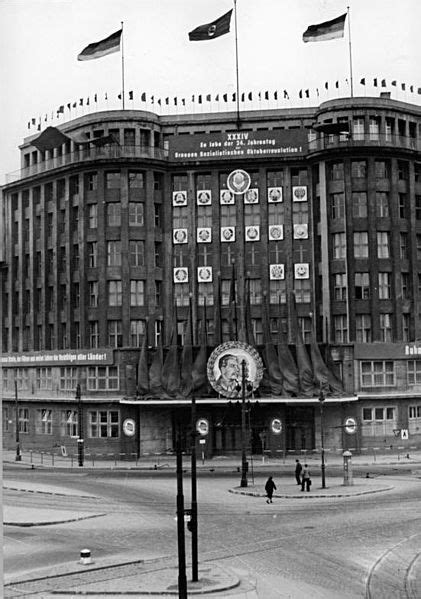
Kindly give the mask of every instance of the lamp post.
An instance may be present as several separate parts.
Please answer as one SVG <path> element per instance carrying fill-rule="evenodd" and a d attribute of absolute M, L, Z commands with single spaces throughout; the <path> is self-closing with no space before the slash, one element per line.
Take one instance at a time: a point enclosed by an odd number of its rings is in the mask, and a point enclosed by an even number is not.
<path fill-rule="evenodd" d="M 325 398 L 322 388 L 320 387 L 319 397 L 320 407 L 320 423 L 321 445 L 321 464 L 322 486 L 323 490 L 326 488 L 325 479 L 325 467 L 324 444 L 324 433 L 323 410 L 323 405 Z"/>
<path fill-rule="evenodd" d="M 246 444 L 246 407 L 245 403 L 246 387 L 246 361 L 243 359 L 241 363 L 242 372 L 241 387 L 242 400 L 241 407 L 241 449 L 242 453 L 241 464 L 241 478 L 240 487 L 248 487 L 247 474 Z"/>
<path fill-rule="evenodd" d="M 80 384 L 77 384 L 76 391 L 76 399 L 78 403 L 78 441 L 77 439 L 78 447 L 78 463 L 79 467 L 83 467 L 84 463 L 84 450 L 83 427 L 83 414 L 81 397 L 81 393 Z"/>
<path fill-rule="evenodd" d="M 15 404 L 16 426 L 16 452 L 15 461 L 21 461 L 20 443 L 19 430 L 19 408 L 18 397 L 17 382 L 15 379 Z"/>
<path fill-rule="evenodd" d="M 192 582 L 198 582 L 198 534 L 197 501 L 197 481 L 196 458 L 196 405 L 194 392 L 192 393 L 191 412 L 191 482 L 191 522 L 192 544 Z"/>

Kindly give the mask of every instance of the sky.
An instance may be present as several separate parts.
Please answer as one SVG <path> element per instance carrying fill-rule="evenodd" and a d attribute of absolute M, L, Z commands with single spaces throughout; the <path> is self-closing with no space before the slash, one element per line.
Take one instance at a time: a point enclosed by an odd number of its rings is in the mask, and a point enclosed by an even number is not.
<path fill-rule="evenodd" d="M 25 137 L 37 133 L 37 126 L 27 128 L 33 117 L 42 127 L 58 125 L 90 111 L 122 108 L 117 97 L 121 90 L 122 52 L 115 53 L 96 60 L 77 62 L 77 55 L 88 44 L 103 39 L 123 26 L 124 63 L 126 108 L 154 109 L 140 102 L 141 93 L 172 99 L 171 113 L 182 110 L 173 106 L 173 97 L 188 99 L 187 112 L 225 109 L 224 103 L 190 104 L 191 96 L 236 92 L 235 26 L 232 18 L 230 33 L 210 41 L 190 42 L 187 33 L 199 25 L 211 22 L 234 7 L 233 0 L 0 0 L 0 37 L 2 44 L 0 63 L 1 92 L 0 97 L 0 184 L 5 183 L 5 175 L 20 168 L 19 146 Z M 314 106 L 326 100 L 350 95 L 350 63 L 348 19 L 351 27 L 351 50 L 354 96 L 378 96 L 380 91 L 391 91 L 393 98 L 421 105 L 421 71 L 420 0 L 237 0 L 238 61 L 240 92 L 253 93 L 253 101 L 244 103 L 245 109 L 262 108 Z M 301 37 L 307 26 L 335 18 L 346 12 L 350 9 L 343 39 L 304 44 Z M 387 87 L 382 89 L 373 87 L 373 78 L 386 79 Z M 257 93 L 269 91 L 271 102 L 258 102 Z M 272 94 L 276 89 L 282 93 L 281 101 L 272 102 Z M 90 107 L 79 107 L 79 100 L 90 97 Z M 299 98 L 299 91 L 308 89 L 310 98 Z M 65 113 L 57 118 L 57 108 L 65 105 Z M 66 104 L 78 102 L 78 107 L 69 111 Z M 128 91 L 133 91 L 134 101 L 127 101 Z M 289 100 L 282 99 L 284 89 L 288 91 Z M 160 113 L 168 114 L 169 110 L 164 105 Z M 390 87 L 391 80 L 397 80 L 397 87 Z M 406 83 L 406 91 L 401 90 L 400 83 Z M 409 85 L 414 85 L 414 93 L 409 92 Z M 367 85 L 359 85 L 364 76 Z M 97 93 L 97 105 L 91 102 Z"/>

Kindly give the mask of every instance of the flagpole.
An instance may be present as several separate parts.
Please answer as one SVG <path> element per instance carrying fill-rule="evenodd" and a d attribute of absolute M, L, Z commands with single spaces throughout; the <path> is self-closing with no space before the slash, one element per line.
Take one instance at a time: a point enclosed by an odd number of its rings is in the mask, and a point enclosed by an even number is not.
<path fill-rule="evenodd" d="M 350 80 L 351 98 L 353 98 L 353 83 L 352 62 L 352 54 L 351 37 L 350 16 L 350 9 L 348 5 L 347 9 L 348 17 L 348 23 L 349 43 L 349 54 L 350 74 Z"/>
<path fill-rule="evenodd" d="M 235 32 L 235 39 L 236 61 L 236 86 L 237 94 L 236 92 L 237 115 L 237 128 L 240 129 L 240 119 L 239 96 L 239 77 L 238 54 L 238 48 L 237 25 L 237 0 L 234 0 Z"/>
<path fill-rule="evenodd" d="M 121 25 L 122 30 L 121 41 L 121 47 L 122 53 L 121 51 L 122 59 L 122 108 L 124 111 L 125 107 L 125 91 L 124 70 L 124 44 L 123 37 L 124 39 L 123 32 L 123 27 L 124 23 L 122 20 Z"/>

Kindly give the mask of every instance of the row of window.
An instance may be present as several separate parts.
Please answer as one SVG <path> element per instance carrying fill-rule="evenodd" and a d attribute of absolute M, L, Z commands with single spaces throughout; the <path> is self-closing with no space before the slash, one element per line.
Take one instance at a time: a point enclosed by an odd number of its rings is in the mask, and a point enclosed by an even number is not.
<path fill-rule="evenodd" d="M 357 314 L 354 316 L 355 324 L 355 341 L 358 343 L 369 343 L 373 341 L 373 334 L 372 327 L 373 317 L 369 314 Z M 349 319 L 347 315 L 343 314 L 333 316 L 333 337 L 335 343 L 347 343 L 350 341 L 349 332 Z M 375 341 L 386 342 L 392 342 L 397 340 L 393 338 L 393 313 L 379 313 L 378 318 L 379 338 Z M 407 313 L 403 313 L 401 322 L 402 326 L 402 341 L 410 341 L 410 333 L 411 315 Z"/>
<path fill-rule="evenodd" d="M 56 414 L 52 409 L 46 408 L 37 408 L 33 414 L 28 408 L 18 408 L 18 429 L 20 433 L 29 434 L 32 425 L 31 416 L 33 417 L 33 424 L 35 428 L 35 434 L 40 435 L 53 435 L 53 430 L 54 420 L 58 415 L 58 429 L 61 437 L 78 437 L 78 411 L 69 409 L 61 410 Z M 120 414 L 118 410 L 87 410 L 87 429 L 86 433 L 88 438 L 118 438 L 120 435 Z M 13 432 L 10 408 L 3 406 L 3 432 Z"/>
<path fill-rule="evenodd" d="M 354 272 L 354 293 L 355 299 L 369 299 L 373 293 L 373 289 L 370 284 L 370 272 Z M 393 276 L 391 272 L 378 272 L 378 283 L 377 287 L 379 299 L 392 299 L 392 288 Z M 346 273 L 333 274 L 333 295 L 335 300 L 347 300 L 347 277 Z M 411 283 L 411 277 L 410 273 L 400 273 L 400 288 L 402 299 L 410 299 L 411 295 L 410 291 Z"/>
<path fill-rule="evenodd" d="M 36 390 L 53 390 L 56 384 L 61 391 L 74 391 L 79 383 L 81 371 L 74 367 L 64 367 L 60 368 L 59 376 L 56 381 L 56 369 L 49 367 L 38 367 L 34 369 L 24 368 L 9 369 L 5 368 L 2 369 L 2 378 L 3 390 L 13 390 L 16 382 L 17 390 L 28 390 L 34 386 Z M 86 388 L 89 391 L 108 390 L 119 390 L 119 366 L 89 366 L 86 370 Z"/>
<path fill-rule="evenodd" d="M 376 360 L 372 361 L 360 361 L 360 380 L 362 388 L 373 387 L 394 387 L 396 384 L 396 363 L 392 360 Z M 405 369 L 404 374 L 408 386 L 421 385 L 421 360 L 409 360 L 401 362 Z"/>
<path fill-rule="evenodd" d="M 369 205 L 366 191 L 352 191 L 351 196 L 352 216 L 355 218 L 367 218 Z M 330 193 L 329 200 L 330 215 L 332 219 L 344 219 L 345 215 L 345 192 Z M 385 218 L 390 216 L 390 208 L 389 193 L 384 191 L 375 191 L 375 216 L 378 218 Z M 398 210 L 399 218 L 406 219 L 410 217 L 409 195 L 406 193 L 398 193 Z M 421 195 L 415 195 L 415 216 L 416 220 L 421 220 Z"/>

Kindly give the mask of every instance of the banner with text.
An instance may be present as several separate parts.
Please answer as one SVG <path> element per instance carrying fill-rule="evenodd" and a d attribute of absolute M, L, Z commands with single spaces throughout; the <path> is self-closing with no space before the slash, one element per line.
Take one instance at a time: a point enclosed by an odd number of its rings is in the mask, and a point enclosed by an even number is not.
<path fill-rule="evenodd" d="M 96 364 L 113 364 L 113 350 L 109 349 L 96 349 L 94 350 L 72 350 L 37 352 L 29 352 L 20 354 L 0 355 L 0 364 L 4 367 L 52 366 L 62 365 L 63 366 Z"/>

